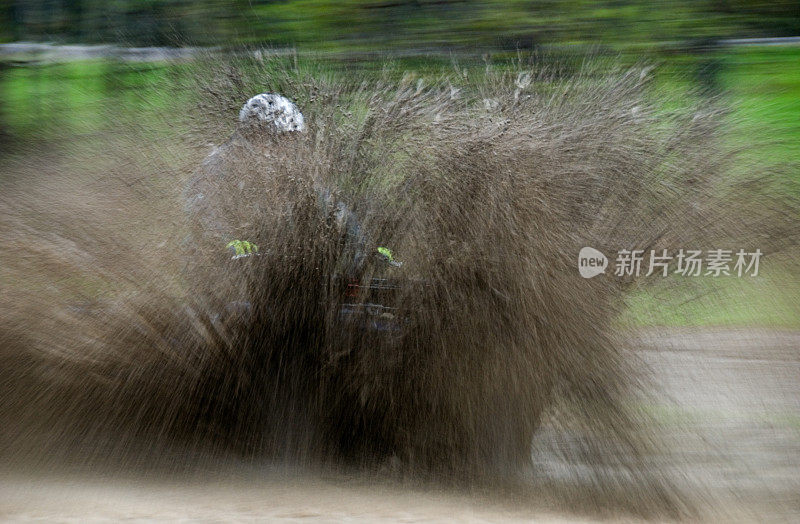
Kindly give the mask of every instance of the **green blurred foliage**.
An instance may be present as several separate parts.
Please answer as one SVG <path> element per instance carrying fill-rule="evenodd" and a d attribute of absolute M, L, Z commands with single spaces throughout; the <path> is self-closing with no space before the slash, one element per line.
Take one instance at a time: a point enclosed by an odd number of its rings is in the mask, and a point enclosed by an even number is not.
<path fill-rule="evenodd" d="M 550 43 L 641 43 L 734 37 L 792 36 L 800 34 L 800 11 L 796 0 L 664 0 L 657 2 L 643 0 L 275 0 L 0 0 L 0 40 L 43 40 L 61 42 L 123 43 L 130 45 L 236 45 L 250 43 L 280 45 L 322 50 L 372 49 L 376 46 L 395 48 L 476 45 L 498 48 L 527 48 Z"/>

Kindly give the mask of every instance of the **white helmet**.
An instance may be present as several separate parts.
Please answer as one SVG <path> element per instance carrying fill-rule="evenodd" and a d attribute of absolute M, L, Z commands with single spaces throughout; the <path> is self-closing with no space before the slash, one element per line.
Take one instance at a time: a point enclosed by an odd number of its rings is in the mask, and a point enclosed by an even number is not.
<path fill-rule="evenodd" d="M 294 103 L 281 95 L 270 93 L 262 93 L 251 98 L 244 104 L 239 114 L 239 121 L 243 123 L 266 124 L 278 133 L 301 132 L 305 130 L 304 119 L 302 114 Z"/>

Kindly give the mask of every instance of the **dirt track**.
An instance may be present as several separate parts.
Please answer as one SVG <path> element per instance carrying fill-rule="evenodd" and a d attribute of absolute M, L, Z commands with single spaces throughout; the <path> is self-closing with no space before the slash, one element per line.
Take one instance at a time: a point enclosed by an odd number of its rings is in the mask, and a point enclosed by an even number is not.
<path fill-rule="evenodd" d="M 667 452 L 653 460 L 694 500 L 701 520 L 800 520 L 800 332 L 773 332 L 746 330 L 645 332 L 639 345 L 645 362 L 651 367 L 660 391 L 646 407 L 657 421 L 657 431 L 666 443 Z M 541 521 L 589 520 L 585 514 L 556 512 L 551 502 L 532 501 L 509 495 L 500 500 L 496 495 L 427 490 L 341 477 L 307 477 L 251 470 L 218 473 L 201 481 L 105 478 L 9 473 L 0 485 L 0 518 L 15 521 L 33 519 L 64 521 L 109 520 L 295 521 L 314 522 L 347 521 L 524 521 L 534 517 Z M 535 464 L 555 477 L 563 470 L 556 455 L 543 451 L 560 438 L 552 431 L 545 431 L 536 447 Z"/>
<path fill-rule="evenodd" d="M 748 330 L 689 331 L 652 334 L 645 337 L 644 355 L 667 396 L 654 409 L 662 427 L 660 433 L 671 450 L 669 469 L 701 498 L 716 506 L 716 510 L 728 515 L 757 520 L 797 520 L 800 516 L 800 333 Z"/>

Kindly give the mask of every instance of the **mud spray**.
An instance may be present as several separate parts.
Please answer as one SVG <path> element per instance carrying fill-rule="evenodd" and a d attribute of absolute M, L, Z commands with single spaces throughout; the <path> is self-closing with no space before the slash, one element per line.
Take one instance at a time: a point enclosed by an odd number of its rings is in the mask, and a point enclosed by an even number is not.
<path fill-rule="evenodd" d="M 635 506 L 680 511 L 685 503 L 665 479 L 643 465 L 657 441 L 635 399 L 642 391 L 641 370 L 624 343 L 625 326 L 618 320 L 629 281 L 612 278 L 582 279 L 576 269 L 577 252 L 586 245 L 605 251 L 718 245 L 728 239 L 774 254 L 796 244 L 796 208 L 765 165 L 750 170 L 725 138 L 722 107 L 702 96 L 654 106 L 647 68 L 617 69 L 606 63 L 573 71 L 524 67 L 453 71 L 445 77 L 425 80 L 391 69 L 370 77 L 318 74 L 260 57 L 199 60 L 190 73 L 176 74 L 157 91 L 161 120 L 149 126 L 116 113 L 105 130 L 46 152 L 34 151 L 9 159 L 0 203 L 2 403 L 0 407 L 3 461 L 49 465 L 61 461 L 133 467 L 191 468 L 193 460 L 234 457 L 251 462 L 349 468 L 456 482 L 521 479 L 530 470 L 531 442 L 542 426 L 569 428 L 574 440 L 565 458 L 591 462 L 592 487 L 574 495 L 597 508 L 615 493 Z M 319 187 L 354 210 L 375 246 L 389 246 L 402 264 L 403 285 L 390 304 L 403 314 L 403 330 L 385 337 L 343 327 L 339 314 L 341 294 L 330 278 L 346 264 L 338 231 L 319 204 Z M 305 115 L 308 130 L 289 139 L 237 127 L 236 114 L 248 97 L 267 90 L 292 97 Z M 186 187 L 193 184 L 203 194 L 209 215 L 228 223 L 235 236 L 259 245 L 262 254 L 233 264 L 216 229 L 186 210 Z M 609 464 L 625 469 L 624 479 L 609 476 Z M 248 303 L 247 312 L 226 308 L 231 303 Z"/>

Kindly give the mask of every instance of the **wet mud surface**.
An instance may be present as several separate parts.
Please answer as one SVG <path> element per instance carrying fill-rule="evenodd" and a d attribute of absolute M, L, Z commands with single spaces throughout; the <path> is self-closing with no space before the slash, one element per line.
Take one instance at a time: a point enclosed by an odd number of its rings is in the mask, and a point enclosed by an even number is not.
<path fill-rule="evenodd" d="M 638 352 L 655 379 L 655 390 L 644 407 L 651 415 L 662 444 L 650 467 L 661 469 L 695 508 L 688 520 L 791 521 L 800 516 L 800 333 L 787 331 L 731 330 L 669 330 L 650 330 L 639 335 Z M 627 513 L 588 514 L 555 497 L 536 496 L 537 490 L 553 492 L 552 485 L 569 481 L 573 492 L 580 492 L 580 465 L 561 463 L 558 450 L 568 445 L 569 437 L 546 425 L 534 444 L 533 494 L 436 488 L 342 474 L 289 473 L 275 469 L 231 466 L 181 479 L 153 475 L 103 476 L 7 470 L 0 485 L 0 519 L 12 521 L 36 520 L 74 522 L 97 520 L 247 522 L 279 520 L 290 522 L 390 521 L 413 522 L 459 521 L 476 522 L 556 521 L 630 520 L 638 518 Z"/>

